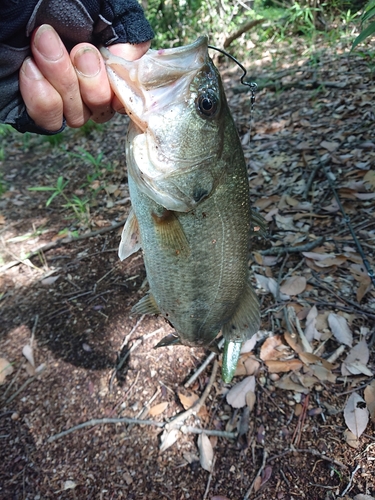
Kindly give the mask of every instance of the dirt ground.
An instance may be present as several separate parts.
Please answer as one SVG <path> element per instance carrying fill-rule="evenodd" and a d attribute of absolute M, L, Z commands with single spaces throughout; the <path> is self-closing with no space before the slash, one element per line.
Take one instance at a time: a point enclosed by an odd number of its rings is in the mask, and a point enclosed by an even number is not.
<path fill-rule="evenodd" d="M 251 359 L 250 367 L 225 385 L 218 372 L 200 411 L 185 422 L 196 432 L 180 432 L 175 443 L 163 452 L 159 448 L 163 429 L 148 421 L 164 424 L 189 406 L 182 397 L 201 396 L 211 377 L 212 362 L 186 390 L 184 385 L 210 353 L 185 347 L 152 348 L 171 328 L 162 318 L 132 316 L 131 309 L 147 289 L 141 252 L 121 263 L 116 255 L 123 222 L 130 209 L 124 152 L 126 119 L 118 117 L 106 125 L 66 131 L 57 139 L 3 132 L 1 139 L 4 192 L 0 199 L 0 307 L 0 356 L 11 362 L 13 370 L 0 387 L 0 499 L 142 499 L 319 500 L 375 496 L 375 427 L 371 417 L 359 440 L 348 438 L 344 407 L 353 392 L 364 398 L 373 418 L 375 414 L 367 391 L 374 378 L 375 293 L 320 162 L 328 169 L 370 265 L 374 268 L 375 212 L 375 172 L 375 81 L 372 63 L 374 50 L 349 56 L 346 47 L 303 49 L 288 44 L 276 57 L 271 46 L 247 62 L 259 87 L 250 131 L 250 95 L 232 91 L 238 87 L 237 70 L 222 65 L 228 97 L 248 161 L 252 201 L 269 223 L 269 237 L 265 240 L 256 237 L 249 258 L 262 308 L 262 339 L 242 359 Z M 355 346 L 363 339 L 370 350 L 369 360 L 360 360 L 368 369 L 343 375 L 342 364 L 351 348 L 333 334 L 333 325 L 326 320 L 330 313 L 344 321 Z M 306 316 L 314 305 L 318 312 L 316 330 L 321 333 L 309 342 L 321 362 L 337 354 L 325 376 L 316 377 L 316 363 L 299 351 L 298 331 L 306 331 Z M 231 387 L 253 373 L 257 379 L 253 402 L 236 409 L 228 403 L 225 395 Z M 201 429 L 219 431 L 209 439 L 215 455 L 210 473 L 201 466 L 197 441 Z M 99 421 L 51 441 L 52 436 L 93 419 L 124 418 L 147 419 L 147 424 Z M 60 175 L 69 184 L 46 208 L 46 202 L 53 191 L 28 191 L 28 187 L 55 186 Z M 275 338 L 277 358 L 266 357 L 264 344 Z M 302 288 L 293 294 L 289 278 L 297 278 Z M 287 285 L 272 293 L 270 277 L 275 284 Z M 239 433 L 237 437 L 225 437 L 224 432 Z M 70 243 L 60 239 L 81 236 Z M 271 253 L 275 246 L 289 250 Z M 289 318 L 293 308 L 298 320 Z M 27 260 L 27 252 L 39 251 Z"/>

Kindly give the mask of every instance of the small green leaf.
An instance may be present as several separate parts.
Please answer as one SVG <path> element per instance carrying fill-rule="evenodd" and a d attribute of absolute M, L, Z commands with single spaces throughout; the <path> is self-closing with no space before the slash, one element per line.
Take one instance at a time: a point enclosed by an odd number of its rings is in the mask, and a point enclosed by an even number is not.
<path fill-rule="evenodd" d="M 358 36 L 354 41 L 351 50 L 352 50 L 360 43 L 366 38 L 374 33 L 375 33 L 375 22 L 373 22 L 364 30 Z"/>

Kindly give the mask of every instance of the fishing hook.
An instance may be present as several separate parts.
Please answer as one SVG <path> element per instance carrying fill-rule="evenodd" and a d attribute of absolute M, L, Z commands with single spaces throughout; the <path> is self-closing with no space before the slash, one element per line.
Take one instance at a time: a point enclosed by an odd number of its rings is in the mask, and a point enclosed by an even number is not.
<path fill-rule="evenodd" d="M 214 46 L 208 45 L 208 48 L 218 51 L 224 55 L 228 57 L 233 61 L 242 69 L 243 73 L 240 79 L 241 84 L 249 87 L 251 91 L 251 105 L 253 106 L 255 102 L 255 93 L 257 89 L 257 84 L 254 82 L 245 82 L 244 79 L 247 73 L 247 71 L 243 65 L 233 56 L 225 51 L 219 48 Z"/>

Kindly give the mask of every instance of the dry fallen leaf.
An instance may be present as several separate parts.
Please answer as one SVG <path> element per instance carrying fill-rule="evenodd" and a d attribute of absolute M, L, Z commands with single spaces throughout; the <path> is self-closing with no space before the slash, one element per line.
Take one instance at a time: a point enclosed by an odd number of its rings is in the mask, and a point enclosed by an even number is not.
<path fill-rule="evenodd" d="M 313 306 L 310 310 L 306 318 L 306 324 L 304 333 L 307 340 L 310 344 L 314 339 L 316 340 L 320 340 L 321 336 L 321 335 L 316 328 L 317 317 L 318 315 L 318 311 L 316 306 Z"/>
<path fill-rule="evenodd" d="M 256 359 L 254 355 L 250 353 L 241 354 L 238 362 L 234 376 L 238 376 L 253 375 L 257 373 L 260 367 L 260 362 Z"/>
<path fill-rule="evenodd" d="M 353 339 L 352 332 L 351 332 L 346 319 L 342 316 L 334 313 L 330 313 L 328 317 L 328 323 L 330 328 L 332 332 L 337 341 L 350 347 L 352 347 Z"/>
<path fill-rule="evenodd" d="M 240 382 L 233 386 L 227 394 L 226 397 L 227 401 L 232 407 L 237 408 L 243 408 L 246 404 L 246 394 L 250 391 L 255 392 L 255 376 L 249 376 L 244 379 Z"/>
<path fill-rule="evenodd" d="M 262 345 L 260 351 L 260 357 L 262 361 L 273 360 L 279 359 L 285 357 L 286 351 L 289 353 L 289 350 L 282 341 L 281 336 L 275 335 L 267 338 Z"/>
<path fill-rule="evenodd" d="M 357 448 L 359 448 L 360 444 L 360 442 L 352 432 L 348 429 L 347 428 L 344 432 L 344 436 L 345 440 L 349 446 L 356 449 Z"/>
<path fill-rule="evenodd" d="M 202 468 L 211 473 L 214 454 L 213 448 L 209 438 L 206 434 L 203 433 L 198 436 L 198 446 L 200 457 L 200 463 Z"/>
<path fill-rule="evenodd" d="M 77 485 L 74 481 L 68 480 L 64 482 L 64 486 L 63 489 L 65 490 L 74 489 L 78 486 Z"/>
<path fill-rule="evenodd" d="M 347 357 L 342 364 L 341 368 L 341 372 L 343 376 L 357 375 L 362 374 L 369 376 L 373 376 L 373 372 L 366 366 L 369 360 L 370 353 L 365 339 L 363 339 L 351 349 Z"/>
<path fill-rule="evenodd" d="M 355 500 L 375 500 L 375 497 L 371 496 L 372 495 L 362 494 L 358 494 L 352 499 Z"/>
<path fill-rule="evenodd" d="M 178 396 L 182 405 L 184 408 L 186 410 L 193 406 L 193 405 L 199 398 L 199 396 L 192 392 L 187 395 L 186 395 L 182 393 L 178 393 Z"/>
<path fill-rule="evenodd" d="M 280 291 L 285 294 L 292 296 L 298 295 L 304 291 L 306 287 L 306 278 L 303 276 L 294 276 L 292 277 L 287 279 L 280 287 Z"/>
<path fill-rule="evenodd" d="M 35 367 L 35 366 L 33 350 L 32 346 L 29 344 L 28 344 L 24 346 L 22 350 L 22 353 L 27 360 L 34 369 Z"/>
<path fill-rule="evenodd" d="M 350 396 L 344 409 L 344 416 L 345 422 L 349 429 L 355 436 L 357 438 L 359 438 L 366 428 L 368 423 L 369 417 L 369 413 L 364 399 L 358 394 L 354 392 Z"/>
<path fill-rule="evenodd" d="M 158 404 L 157 404 L 150 408 L 149 413 L 150 416 L 156 416 L 164 412 L 168 405 L 168 402 L 162 402 Z"/>
<path fill-rule="evenodd" d="M 371 384 L 366 387 L 364 391 L 364 398 L 366 402 L 367 407 L 369 411 L 372 422 L 375 422 L 375 380 L 373 380 Z"/>
<path fill-rule="evenodd" d="M 165 429 L 161 437 L 160 449 L 160 453 L 165 451 L 176 442 L 179 436 L 180 431 L 177 429 L 173 429 L 169 431 Z"/>
<path fill-rule="evenodd" d="M 2 384 L 7 376 L 11 374 L 13 371 L 13 367 L 9 362 L 8 360 L 4 358 L 0 358 L 0 384 Z"/>
<path fill-rule="evenodd" d="M 299 370 L 303 365 L 303 364 L 300 360 L 296 359 L 292 359 L 288 360 L 269 360 L 265 361 L 265 363 L 270 373 L 276 373 L 294 371 Z"/>
<path fill-rule="evenodd" d="M 246 403 L 251 413 L 253 409 L 256 401 L 256 396 L 254 392 L 252 391 L 248 391 L 245 397 Z"/>

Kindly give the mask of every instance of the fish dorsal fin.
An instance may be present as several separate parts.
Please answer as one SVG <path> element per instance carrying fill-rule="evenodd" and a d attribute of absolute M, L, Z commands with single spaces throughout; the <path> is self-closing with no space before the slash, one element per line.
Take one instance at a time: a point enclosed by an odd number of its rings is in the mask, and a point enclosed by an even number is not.
<path fill-rule="evenodd" d="M 131 255 L 136 252 L 141 248 L 138 221 L 135 215 L 133 210 L 131 210 L 127 219 L 124 227 L 122 232 L 121 241 L 119 246 L 118 255 L 121 261 L 124 260 Z"/>
<path fill-rule="evenodd" d="M 237 308 L 229 321 L 223 326 L 222 331 L 224 337 L 227 341 L 242 342 L 250 338 L 259 330 L 260 322 L 260 311 L 258 298 L 250 283 L 247 282 L 242 296 Z"/>
<path fill-rule="evenodd" d="M 165 249 L 171 251 L 175 256 L 187 257 L 190 253 L 189 245 L 181 224 L 173 211 L 165 210 L 160 217 L 152 212 L 155 229 L 158 235 L 161 246 Z"/>
<path fill-rule="evenodd" d="M 136 313 L 139 314 L 159 314 L 160 312 L 159 308 L 152 293 L 149 293 L 143 297 L 132 309 L 131 311 Z"/>

